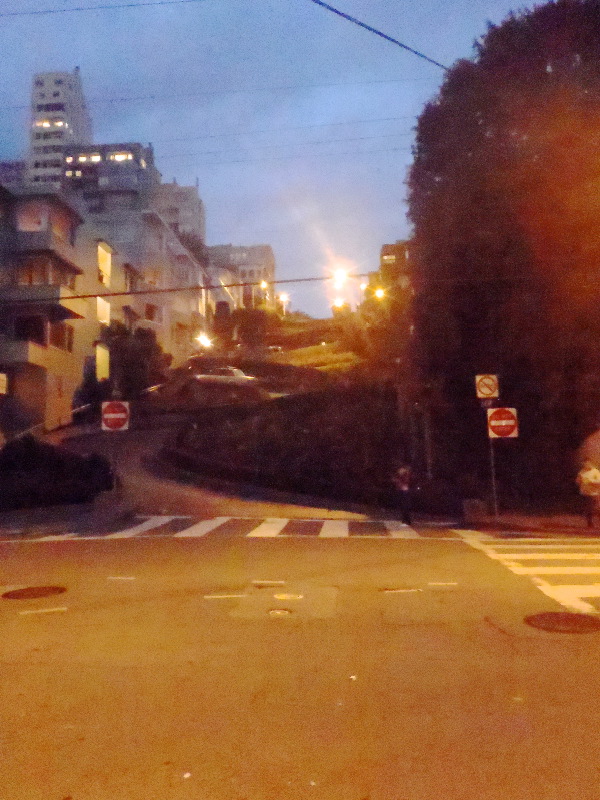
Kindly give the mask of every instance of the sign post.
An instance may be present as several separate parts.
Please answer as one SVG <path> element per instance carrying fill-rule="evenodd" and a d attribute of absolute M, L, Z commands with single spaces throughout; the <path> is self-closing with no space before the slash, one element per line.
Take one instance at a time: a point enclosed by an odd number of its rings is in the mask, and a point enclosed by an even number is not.
<path fill-rule="evenodd" d="M 518 438 L 518 420 L 516 408 L 510 408 L 487 408 L 488 433 L 490 452 L 490 463 L 492 482 L 493 501 L 494 509 L 494 516 L 498 517 L 499 513 L 498 506 L 498 499 L 495 464 L 495 456 L 493 440 L 501 438 Z"/>
<path fill-rule="evenodd" d="M 101 414 L 101 427 L 102 431 L 113 432 L 129 430 L 130 416 L 130 406 L 129 402 L 118 400 L 102 401 Z M 114 475 L 117 476 L 117 466 L 119 459 L 119 454 L 117 446 L 118 437 L 111 436 L 109 439 L 110 443 L 109 448 L 109 455 Z"/>

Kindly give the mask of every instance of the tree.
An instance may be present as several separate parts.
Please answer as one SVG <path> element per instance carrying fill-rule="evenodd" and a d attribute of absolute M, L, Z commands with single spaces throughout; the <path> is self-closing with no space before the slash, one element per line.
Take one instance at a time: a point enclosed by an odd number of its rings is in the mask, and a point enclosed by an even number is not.
<path fill-rule="evenodd" d="M 424 108 L 418 122 L 413 166 L 409 178 L 409 207 L 415 233 L 415 316 L 420 369 L 425 383 L 442 375 L 444 398 L 458 404 L 472 391 L 473 376 L 480 371 L 500 373 L 508 400 L 536 405 L 541 414 L 559 408 L 572 414 L 563 446 L 571 445 L 596 423 L 593 398 L 600 398 L 600 110 L 600 0 L 557 0 L 529 11 L 510 15 L 501 25 L 488 27 L 487 34 L 476 43 L 474 60 L 459 61 L 447 74 L 438 96 Z"/>
<path fill-rule="evenodd" d="M 112 321 L 110 325 L 102 331 L 102 341 L 108 346 L 110 353 L 110 368 L 112 385 L 124 399 L 132 399 L 138 396 L 143 389 L 164 381 L 172 357 L 164 353 L 157 341 L 155 332 L 149 329 L 139 328 L 132 333 L 120 322 Z"/>

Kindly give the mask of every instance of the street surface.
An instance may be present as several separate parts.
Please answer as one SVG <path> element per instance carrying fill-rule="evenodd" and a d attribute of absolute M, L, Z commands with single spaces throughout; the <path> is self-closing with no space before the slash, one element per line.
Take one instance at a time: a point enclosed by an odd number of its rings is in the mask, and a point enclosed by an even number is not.
<path fill-rule="evenodd" d="M 0 517 L 0 657 L 2 662 L 0 800 L 415 800 L 598 800 L 600 769 L 592 748 L 600 733 L 600 716 L 593 692 L 600 679 L 597 633 L 552 633 L 529 626 L 524 619 L 541 612 L 574 611 L 596 613 L 600 602 L 600 540 L 592 536 L 567 537 L 499 534 L 458 529 L 452 522 L 417 520 L 411 528 L 389 518 L 334 507 L 242 497 L 145 472 L 140 456 L 152 443 L 132 436 L 121 459 L 127 491 L 136 495 L 136 512 L 119 522 L 101 514 L 94 529 L 76 511 L 58 527 L 9 525 Z"/>

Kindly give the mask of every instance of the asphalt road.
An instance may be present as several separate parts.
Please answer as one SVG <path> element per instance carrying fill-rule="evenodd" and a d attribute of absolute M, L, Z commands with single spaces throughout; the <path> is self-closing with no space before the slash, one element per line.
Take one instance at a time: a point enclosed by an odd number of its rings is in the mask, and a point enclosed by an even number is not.
<path fill-rule="evenodd" d="M 167 534 L 77 536 L 56 541 L 19 537 L 0 542 L 1 593 L 39 586 L 60 586 L 62 593 L 30 599 L 0 598 L 0 749 L 0 800 L 452 800 L 597 800 L 600 772 L 594 749 L 600 730 L 595 691 L 600 679 L 597 654 L 600 633 L 549 633 L 525 624 L 527 615 L 568 609 L 559 605 L 557 584 L 588 582 L 588 597 L 593 596 L 600 551 L 597 542 L 494 542 L 476 534 L 417 525 L 399 538 L 383 535 L 300 535 L 248 536 L 266 519 L 288 518 L 297 528 L 299 516 L 339 522 L 330 529 L 357 533 L 367 523 L 359 513 L 236 497 L 151 476 L 137 483 L 142 472 L 133 438 L 120 463 L 133 463 L 126 475 L 127 489 L 137 491 L 146 513 L 175 513 L 178 499 L 187 504 L 179 513 L 255 517 L 249 524 L 233 521 L 202 536 L 176 536 L 198 523 L 187 519 Z M 537 573 L 556 589 L 550 597 Z"/>

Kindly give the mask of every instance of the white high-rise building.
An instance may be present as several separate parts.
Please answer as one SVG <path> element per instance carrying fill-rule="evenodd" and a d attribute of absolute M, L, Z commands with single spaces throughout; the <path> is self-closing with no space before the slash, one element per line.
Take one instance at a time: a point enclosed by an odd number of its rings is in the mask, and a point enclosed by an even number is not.
<path fill-rule="evenodd" d="M 92 128 L 91 119 L 85 102 L 79 68 L 76 67 L 73 72 L 49 72 L 36 74 L 33 79 L 31 98 L 31 115 L 30 144 L 27 162 L 27 183 L 34 185 L 44 185 L 48 189 L 59 189 L 64 172 L 64 151 L 66 147 L 81 144 L 86 145 L 92 143 Z"/>

